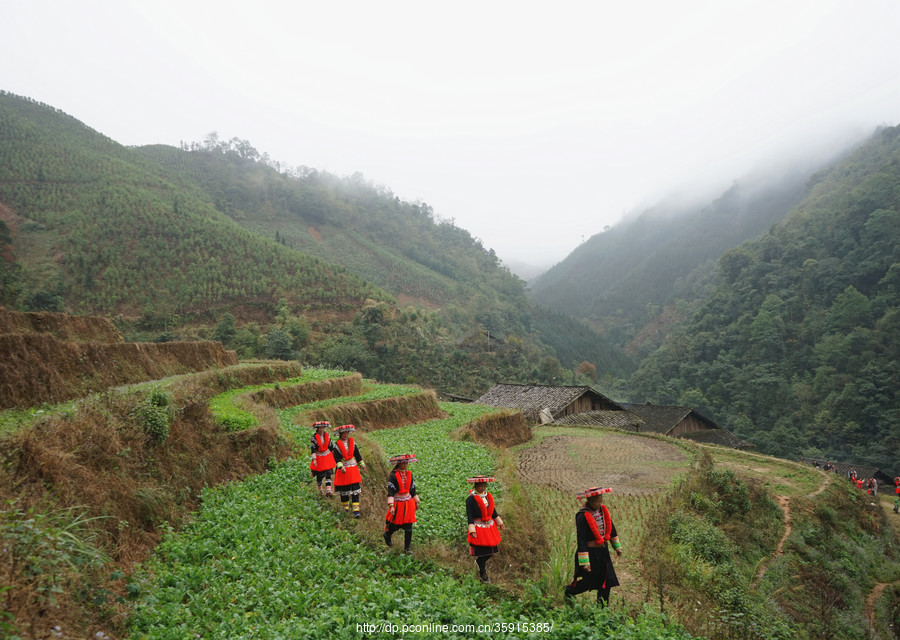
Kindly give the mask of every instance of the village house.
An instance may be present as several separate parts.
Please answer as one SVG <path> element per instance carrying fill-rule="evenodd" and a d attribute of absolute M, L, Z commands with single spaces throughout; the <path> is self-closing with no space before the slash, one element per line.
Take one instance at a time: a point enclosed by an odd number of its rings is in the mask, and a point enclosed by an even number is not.
<path fill-rule="evenodd" d="M 624 408 L 640 417 L 643 423 L 637 432 L 651 432 L 669 436 L 689 439 L 704 444 L 714 444 L 739 449 L 750 449 L 753 445 L 739 438 L 693 408 L 676 406 L 652 404 L 648 402 L 643 404 L 635 403 L 621 403 Z"/>
<path fill-rule="evenodd" d="M 590 411 L 625 411 L 622 406 L 588 386 L 568 386 L 503 383 L 496 385 L 473 402 L 490 406 L 518 409 L 521 410 L 526 420 L 533 423 L 546 424 L 572 414 L 578 414 Z"/>
<path fill-rule="evenodd" d="M 719 445 L 739 449 L 749 449 L 753 446 L 733 434 L 692 408 L 651 404 L 617 403 L 588 386 L 568 386 L 502 383 L 496 385 L 474 402 L 491 406 L 518 409 L 522 412 L 526 420 L 532 423 L 572 426 L 597 426 L 623 429 L 643 433 L 657 433 L 668 436 L 690 439 L 699 443 Z"/>

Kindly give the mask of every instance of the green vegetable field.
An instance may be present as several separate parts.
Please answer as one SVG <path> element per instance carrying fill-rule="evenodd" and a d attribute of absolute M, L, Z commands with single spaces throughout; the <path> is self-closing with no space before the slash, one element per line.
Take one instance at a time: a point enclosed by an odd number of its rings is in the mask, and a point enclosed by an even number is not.
<path fill-rule="evenodd" d="M 524 597 L 507 595 L 502 589 L 476 581 L 474 574 L 461 576 L 416 552 L 410 556 L 364 542 L 315 492 L 305 455 L 277 464 L 263 475 L 205 490 L 202 505 L 194 520 L 178 533 L 170 532 L 131 582 L 130 590 L 136 597 L 129 627 L 132 638 L 418 638 L 674 638 L 690 637 L 651 612 L 635 618 L 587 604 L 564 609 L 551 606 L 537 585 L 525 585 Z M 492 409 L 471 405 L 441 404 L 450 417 L 368 434 L 388 454 L 412 452 L 422 461 L 413 467 L 423 500 L 415 539 L 463 540 L 465 526 L 463 507 L 467 475 L 493 472 L 493 455 L 485 446 L 448 439 L 451 432 Z M 295 407 L 280 411 L 281 422 L 299 443 L 305 444 L 310 432 L 291 423 L 292 414 L 309 407 Z M 385 386 L 372 390 L 374 397 L 386 393 Z"/>

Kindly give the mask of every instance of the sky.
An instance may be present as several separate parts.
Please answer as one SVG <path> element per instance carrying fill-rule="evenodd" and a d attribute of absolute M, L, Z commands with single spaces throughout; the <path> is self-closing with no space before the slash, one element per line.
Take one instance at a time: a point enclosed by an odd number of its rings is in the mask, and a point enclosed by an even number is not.
<path fill-rule="evenodd" d="M 879 125 L 900 125 L 900 0 L 665 0 L 520 2 L 324 1 L 218 0 L 0 0 L 0 89 L 52 105 L 123 145 L 177 144 L 201 141 L 214 131 L 222 139 L 240 138 L 287 167 L 307 166 L 346 177 L 357 172 L 406 201 L 422 201 L 496 251 L 504 262 L 551 266 L 592 235 L 672 193 L 713 193 L 752 171 L 863 138 Z"/>

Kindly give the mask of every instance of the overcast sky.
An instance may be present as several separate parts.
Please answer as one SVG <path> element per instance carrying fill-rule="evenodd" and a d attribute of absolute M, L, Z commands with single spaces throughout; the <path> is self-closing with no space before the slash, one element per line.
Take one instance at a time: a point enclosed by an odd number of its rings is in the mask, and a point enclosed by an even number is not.
<path fill-rule="evenodd" d="M 0 89 L 51 104 L 125 146 L 199 141 L 215 130 L 223 140 L 238 136 L 285 165 L 313 167 L 343 176 L 358 172 L 406 200 L 428 202 L 439 216 L 453 219 L 505 259 L 546 265 L 562 259 L 583 240 L 669 192 L 728 183 L 760 164 L 884 125 L 900 125 L 900 0 L 597 0 L 581 2 L 429 1 L 111 0 L 0 0 Z"/>

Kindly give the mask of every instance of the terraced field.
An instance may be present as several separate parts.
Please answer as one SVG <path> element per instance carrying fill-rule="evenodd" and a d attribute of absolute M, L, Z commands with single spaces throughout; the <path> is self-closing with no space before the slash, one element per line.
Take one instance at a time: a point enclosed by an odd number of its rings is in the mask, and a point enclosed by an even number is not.
<path fill-rule="evenodd" d="M 683 449 L 669 442 L 597 430 L 572 429 L 563 427 L 546 427 L 534 430 L 541 440 L 539 444 L 523 450 L 519 456 L 518 470 L 523 480 L 533 485 L 554 489 L 573 495 L 590 486 L 613 486 L 617 495 L 629 496 L 652 495 L 657 493 L 688 467 L 690 457 Z"/>
<path fill-rule="evenodd" d="M 597 637 L 614 631 L 621 638 L 688 638 L 683 631 L 651 613 L 631 618 L 623 612 L 594 606 L 556 607 L 537 583 L 510 590 L 476 581 L 473 570 L 459 573 L 452 566 L 429 559 L 430 540 L 464 556 L 465 523 L 462 506 L 468 488 L 464 477 L 476 473 L 492 473 L 502 451 L 450 437 L 464 425 L 494 410 L 484 406 L 440 404 L 447 417 L 369 432 L 356 432 L 370 462 L 363 476 L 364 492 L 379 494 L 388 455 L 414 451 L 421 461 L 414 469 L 423 499 L 412 556 L 371 543 L 371 526 L 383 519 L 383 511 L 373 507 L 360 520 L 348 519 L 313 490 L 306 454 L 276 465 L 267 474 L 204 491 L 202 508 L 184 531 L 169 534 L 132 582 L 131 590 L 139 594 L 130 619 L 131 638 L 357 638 L 366 636 L 416 638 L 510 638 Z M 303 450 L 311 432 L 296 419 L 322 403 L 316 402 L 276 410 L 282 426 Z M 379 401 L 392 392 L 388 385 L 367 385 L 366 393 L 342 399 L 353 405 Z M 511 504 L 502 486 L 495 487 L 500 507 Z M 338 412 L 342 400 L 330 399 L 324 405 Z M 401 397 L 410 389 L 394 387 Z"/>
<path fill-rule="evenodd" d="M 304 369 L 298 364 L 260 363 L 143 383 L 40 411 L 10 415 L 9 441 L 41 456 L 6 485 L 47 486 L 76 506 L 90 503 L 99 519 L 79 517 L 84 541 L 110 540 L 106 569 L 79 570 L 61 538 L 53 550 L 66 577 L 52 582 L 69 614 L 60 625 L 46 606 L 43 583 L 19 571 L 16 585 L 0 592 L 9 611 L 32 611 L 32 617 L 0 613 L 0 632 L 26 630 L 21 637 L 242 638 L 356 638 L 370 635 L 395 638 L 687 638 L 685 631 L 654 612 L 664 596 L 650 587 L 654 548 L 644 546 L 651 522 L 666 522 L 673 501 L 698 488 L 690 468 L 709 469 L 708 452 L 720 479 L 733 473 L 783 506 L 785 525 L 793 512 L 793 527 L 782 525 L 775 502 L 760 540 L 747 548 L 738 570 L 756 579 L 741 593 L 752 608 L 782 583 L 806 540 L 810 517 L 846 508 L 816 470 L 783 460 L 665 438 L 583 427 L 526 427 L 518 415 L 473 405 L 437 403 L 434 393 L 414 386 L 377 384 L 351 372 Z M 561 587 L 572 578 L 576 492 L 594 484 L 614 487 L 607 499 L 626 553 L 615 561 L 622 586 L 614 591 L 610 609 L 597 608 L 590 595 L 580 596 L 572 609 L 562 605 Z M 355 435 L 365 459 L 362 519 L 347 518 L 336 502 L 318 496 L 308 470 L 309 423 L 322 418 L 359 426 Z M 500 555 L 491 562 L 492 585 L 478 582 L 465 543 L 465 477 L 482 472 L 499 478 L 492 488 L 507 526 Z M 412 452 L 422 461 L 413 467 L 423 499 L 410 556 L 385 547 L 381 538 L 389 455 Z M 873 564 L 874 583 L 865 585 L 867 619 L 886 619 L 897 570 Z M 714 604 L 681 618 L 701 636 L 733 637 L 742 625 L 724 619 Z M 154 393 L 170 402 L 168 436 L 150 441 L 137 412 Z M 31 512 L 10 510 L 0 529 L 17 546 L 11 559 L 27 556 L 19 524 Z M 714 508 L 728 491 L 719 496 L 696 496 L 701 508 Z M 47 460 L 68 464 L 47 483 Z M 40 521 L 43 533 L 68 512 L 64 509 Z M 863 540 L 877 559 L 877 540 L 856 533 L 853 544 Z M 706 528 L 710 540 L 724 540 L 722 531 Z M 152 558 L 135 566 L 160 539 Z M 835 507 L 812 506 L 827 497 Z"/>

